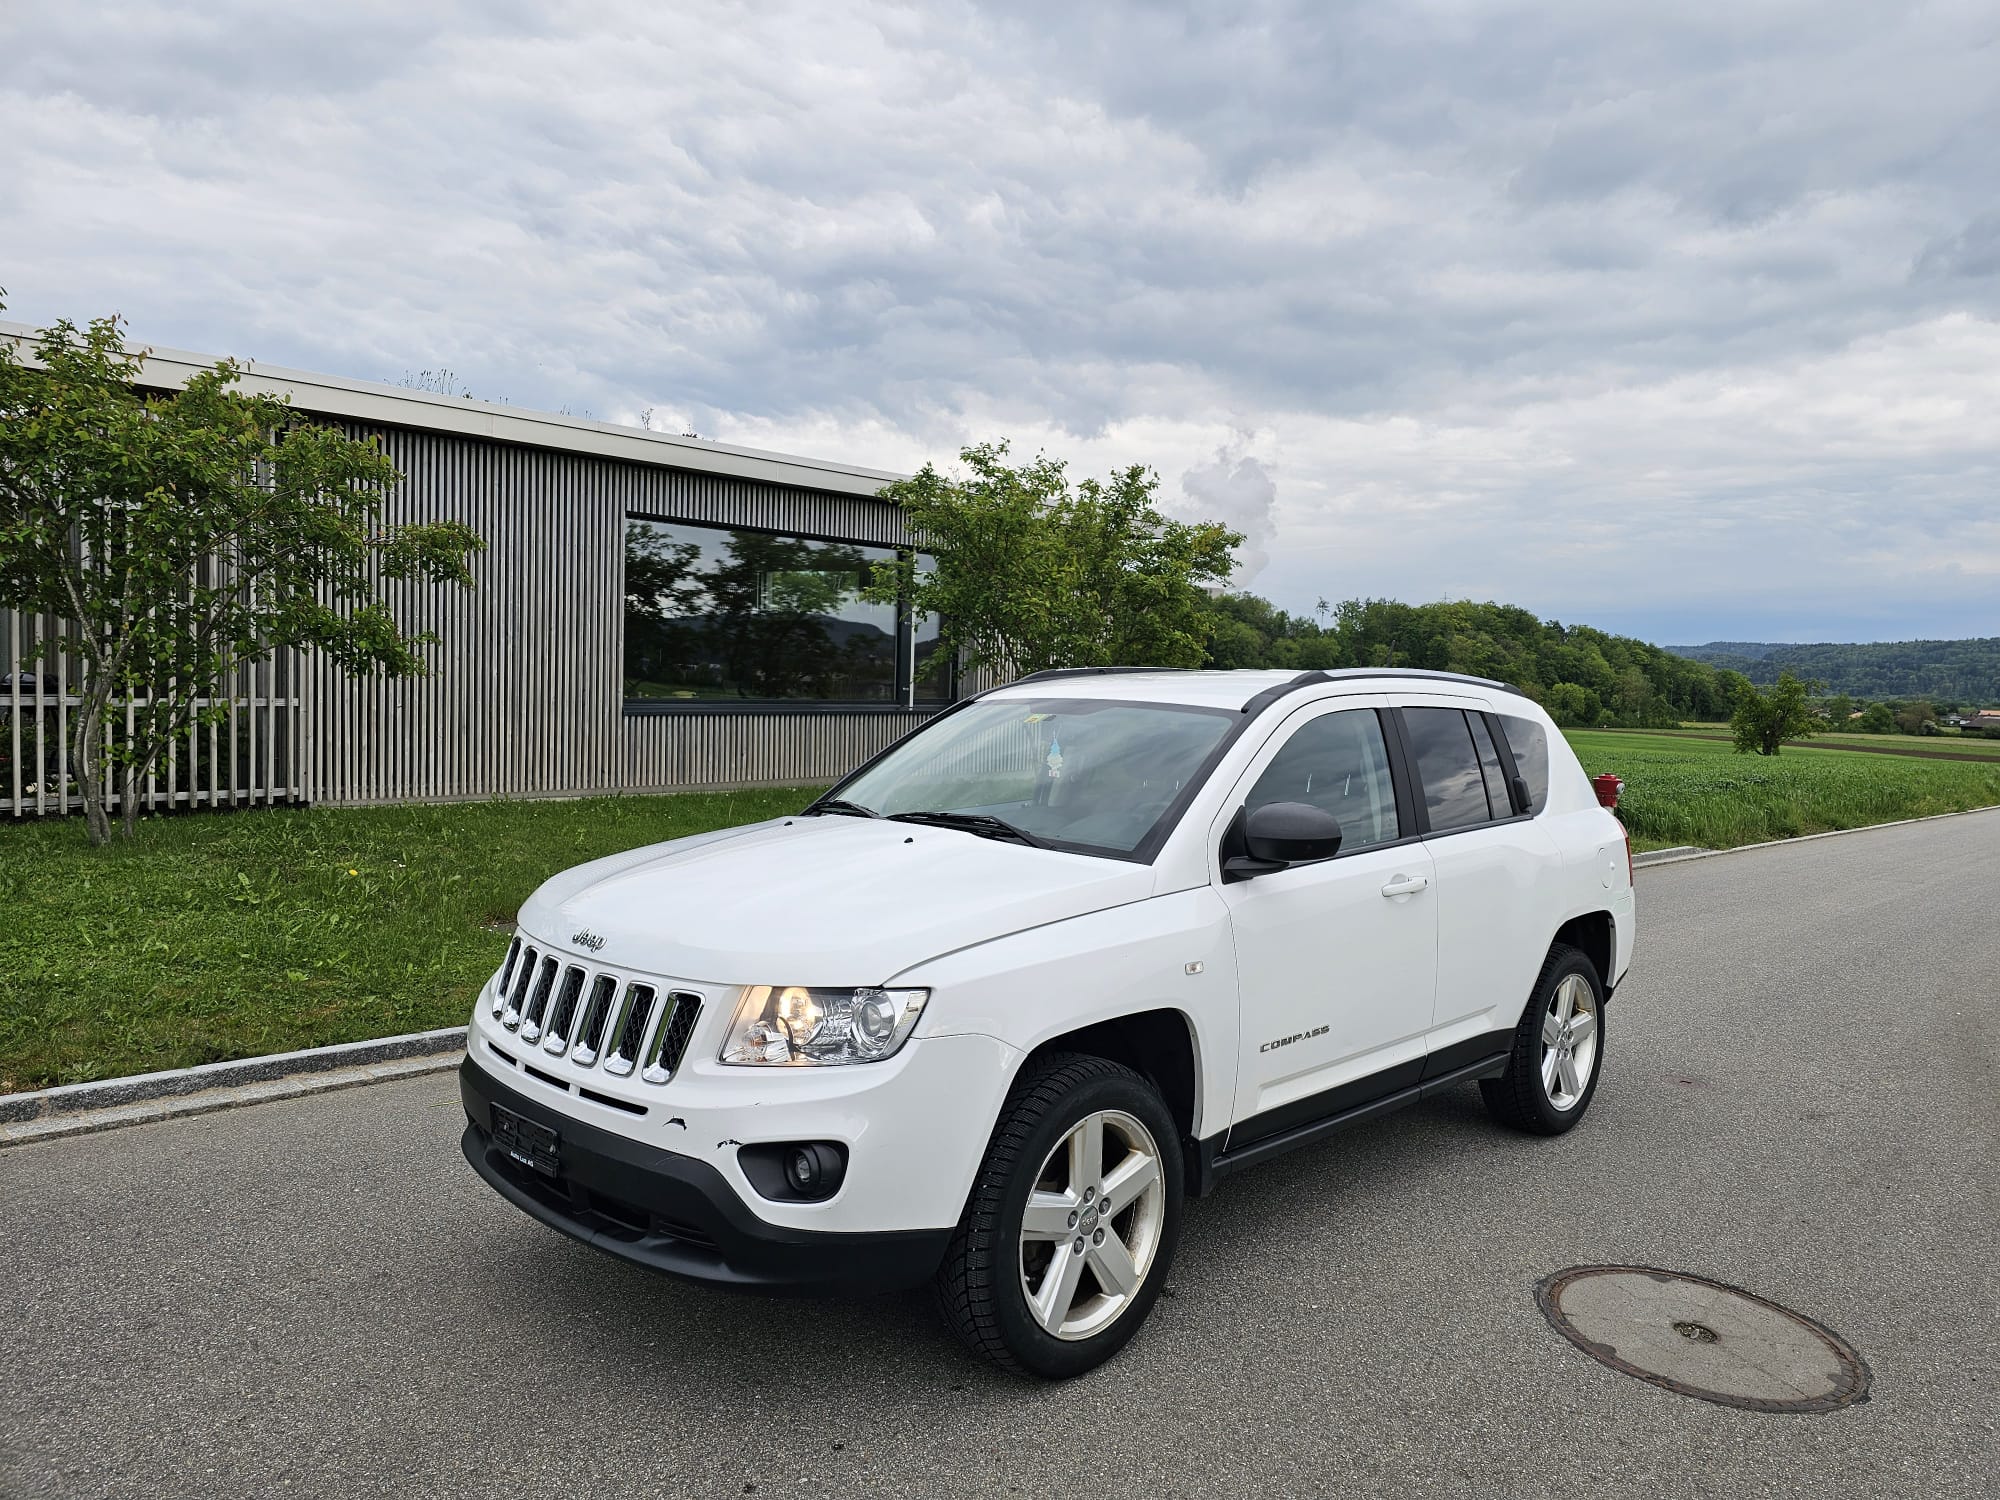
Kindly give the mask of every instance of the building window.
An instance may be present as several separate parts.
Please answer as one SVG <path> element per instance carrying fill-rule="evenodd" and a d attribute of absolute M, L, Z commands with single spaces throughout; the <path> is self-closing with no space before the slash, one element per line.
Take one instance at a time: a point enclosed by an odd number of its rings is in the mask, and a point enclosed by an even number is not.
<path fill-rule="evenodd" d="M 631 706 L 810 703 L 889 707 L 948 700 L 953 683 L 933 620 L 912 621 L 897 605 L 866 601 L 861 591 L 877 569 L 895 560 L 895 549 L 632 517 L 626 524 L 624 592 L 624 693 Z"/>

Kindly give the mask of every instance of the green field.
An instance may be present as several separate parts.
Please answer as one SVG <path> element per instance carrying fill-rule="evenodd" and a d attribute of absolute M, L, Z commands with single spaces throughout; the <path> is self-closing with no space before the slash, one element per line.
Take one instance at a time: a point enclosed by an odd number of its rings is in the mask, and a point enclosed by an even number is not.
<path fill-rule="evenodd" d="M 1979 735 L 1965 736 L 1950 732 L 1932 736 L 1916 736 L 1897 734 L 1844 733 L 1814 736 L 1794 743 L 1811 747 L 1881 749 L 1914 756 L 1967 755 L 2000 760 L 2000 740 Z M 1685 738 L 1700 735 L 1730 735 L 1728 724 L 1684 724 L 1680 732 Z M 1673 734 L 1673 731 L 1622 731 L 1598 731 L 1620 734 Z"/>
<path fill-rule="evenodd" d="M 0 828 L 0 1093 L 459 1024 L 508 942 L 504 926 L 540 881 L 563 868 L 622 849 L 797 810 L 813 791 L 780 789 L 711 794 L 339 810 L 260 810 L 144 819 L 135 845 L 90 851 L 79 819 Z"/>
<path fill-rule="evenodd" d="M 1689 845 L 1716 848 L 2000 804 L 2000 759 L 1991 764 L 1789 746 L 1777 757 L 1740 756 L 1726 743 L 1674 734 L 1631 731 L 1569 731 L 1567 737 L 1590 773 L 1615 772 L 1627 782 L 1619 812 L 1639 849 Z"/>

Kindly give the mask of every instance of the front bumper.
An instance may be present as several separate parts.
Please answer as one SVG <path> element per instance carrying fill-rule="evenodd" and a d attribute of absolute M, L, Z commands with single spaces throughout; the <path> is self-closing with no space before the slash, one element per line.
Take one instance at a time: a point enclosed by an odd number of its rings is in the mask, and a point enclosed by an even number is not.
<path fill-rule="evenodd" d="M 706 1162 L 630 1139 L 563 1114 L 493 1077 L 467 1059 L 458 1071 L 468 1124 L 461 1145 L 468 1162 L 497 1192 L 546 1225 L 634 1264 L 696 1282 L 741 1288 L 822 1291 L 881 1291 L 918 1284 L 934 1274 L 953 1230 L 948 1228 L 861 1233 L 795 1229 L 768 1223 L 752 1213 L 721 1173 Z M 560 1174 L 554 1177 L 518 1163 L 493 1142 L 493 1104 L 560 1133 Z"/>

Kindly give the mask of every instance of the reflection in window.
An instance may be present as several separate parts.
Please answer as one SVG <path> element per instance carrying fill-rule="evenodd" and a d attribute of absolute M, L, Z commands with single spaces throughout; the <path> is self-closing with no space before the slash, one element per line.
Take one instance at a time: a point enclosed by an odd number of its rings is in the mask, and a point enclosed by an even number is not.
<path fill-rule="evenodd" d="M 892 705 L 903 701 L 898 612 L 894 605 L 868 602 L 860 594 L 875 568 L 895 560 L 894 549 L 630 518 L 626 526 L 624 696 L 639 701 L 810 701 Z M 949 685 L 931 621 L 927 645 L 922 625 L 914 643 L 918 699 L 934 701 L 947 695 Z"/>
<path fill-rule="evenodd" d="M 1261 775 L 1245 802 L 1248 810 L 1279 802 L 1306 803 L 1338 817 L 1342 828 L 1342 853 L 1397 839 L 1400 833 L 1387 752 L 1378 716 L 1372 708 L 1329 712 L 1307 722 L 1292 735 Z"/>
<path fill-rule="evenodd" d="M 1490 817 L 1482 771 L 1464 713 L 1456 709 L 1407 708 L 1402 711 L 1426 805 L 1430 828 L 1434 833 L 1485 823 Z"/>

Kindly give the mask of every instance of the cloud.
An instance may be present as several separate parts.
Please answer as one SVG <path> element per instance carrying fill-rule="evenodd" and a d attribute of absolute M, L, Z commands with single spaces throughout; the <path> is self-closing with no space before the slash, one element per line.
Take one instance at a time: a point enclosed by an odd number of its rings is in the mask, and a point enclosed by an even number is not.
<path fill-rule="evenodd" d="M 1245 590 L 1269 562 L 1269 550 L 1276 534 L 1276 485 L 1261 461 L 1226 445 L 1217 449 L 1213 460 L 1187 468 L 1181 478 L 1182 501 L 1177 509 L 1188 518 L 1217 521 L 1243 536 L 1230 586 Z"/>
<path fill-rule="evenodd" d="M 1999 48 L 1989 6 L 1690 2 L 1639 14 L 1583 0 L 1509 4 L 1160 4 L 785 3 L 355 4 L 319 11 L 219 0 L 198 9 L 103 0 L 0 11 L 0 133 L 11 143 L 0 258 L 12 318 L 125 312 L 142 339 L 366 377 L 448 366 L 477 394 L 634 420 L 648 406 L 705 435 L 903 468 L 1003 434 L 1097 472 L 1140 461 L 1169 476 L 1252 462 L 1273 490 L 1259 586 L 1295 609 L 1325 595 L 1473 593 L 1655 634 L 1991 633 L 1992 606 L 1950 559 L 1983 556 L 2000 454 L 1987 358 L 2000 309 L 1989 151 L 2000 134 Z"/>

